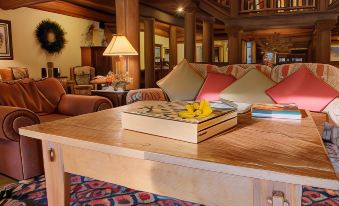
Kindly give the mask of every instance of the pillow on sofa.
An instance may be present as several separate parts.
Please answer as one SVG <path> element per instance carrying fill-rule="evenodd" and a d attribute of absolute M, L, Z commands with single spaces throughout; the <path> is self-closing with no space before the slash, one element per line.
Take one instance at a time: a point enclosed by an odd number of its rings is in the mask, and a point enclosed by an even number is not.
<path fill-rule="evenodd" d="M 337 127 L 339 127 L 339 97 L 338 97 L 335 99 L 329 104 L 326 107 L 326 108 L 322 111 L 327 113 L 329 118 L 329 122 L 333 124 Z"/>
<path fill-rule="evenodd" d="M 197 97 L 197 100 L 200 100 L 205 99 L 211 101 L 216 101 L 220 99 L 219 94 L 219 93 L 230 85 L 235 81 L 236 81 L 236 78 L 230 75 L 226 75 L 222 74 L 209 72 L 201 89 Z"/>
<path fill-rule="evenodd" d="M 225 89 L 219 94 L 220 98 L 225 100 L 237 102 L 242 103 L 247 103 L 251 104 L 256 103 L 273 103 L 269 96 L 264 92 L 276 84 L 261 72 L 255 69 L 253 69 L 247 73 L 241 78 Z"/>
<path fill-rule="evenodd" d="M 186 60 L 183 60 L 165 77 L 157 82 L 157 85 L 164 91 L 171 101 L 178 100 L 194 100 L 198 93 L 204 81 L 204 79 L 199 72 L 194 69 Z"/>
<path fill-rule="evenodd" d="M 0 76 L 2 81 L 9 81 L 13 80 L 13 73 L 11 69 L 9 68 L 0 68 Z"/>
<path fill-rule="evenodd" d="M 296 103 L 299 108 L 319 112 L 323 109 L 335 98 L 339 95 L 337 91 L 320 79 L 316 77 L 305 67 L 301 67 L 298 71 L 293 74 L 285 79 L 275 86 L 267 90 L 266 93 L 277 103 Z"/>

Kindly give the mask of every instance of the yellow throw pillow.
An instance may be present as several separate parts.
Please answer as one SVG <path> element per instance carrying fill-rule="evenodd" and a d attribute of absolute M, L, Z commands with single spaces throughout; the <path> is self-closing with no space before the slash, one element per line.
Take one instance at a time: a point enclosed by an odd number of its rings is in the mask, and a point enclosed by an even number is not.
<path fill-rule="evenodd" d="M 187 60 L 183 60 L 165 77 L 157 82 L 157 84 L 167 95 L 171 101 L 180 100 L 186 101 L 195 100 L 196 97 L 204 81 L 204 79 L 197 70 L 188 63 Z"/>
<path fill-rule="evenodd" d="M 270 79 L 261 72 L 255 69 L 253 69 L 247 73 L 241 78 L 222 91 L 219 95 L 221 99 L 235 102 L 252 104 L 255 103 L 273 103 L 272 99 L 264 92 L 276 84 Z"/>

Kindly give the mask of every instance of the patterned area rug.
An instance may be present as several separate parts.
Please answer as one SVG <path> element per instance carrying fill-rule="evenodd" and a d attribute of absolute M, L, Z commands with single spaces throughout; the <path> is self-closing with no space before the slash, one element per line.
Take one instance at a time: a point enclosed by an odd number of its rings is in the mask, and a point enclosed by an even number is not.
<path fill-rule="evenodd" d="M 155 206 L 200 206 L 200 205 L 171 198 L 131 189 L 125 187 L 96 180 L 89 178 L 76 175 L 71 175 L 71 194 L 70 196 L 71 206 Z M 40 176 L 32 179 L 19 182 L 15 184 L 10 184 L 1 189 L 0 190 L 0 206 L 47 206 L 47 201 L 44 176 Z M 302 206 L 339 206 L 339 191 L 330 190 L 304 186 L 303 189 Z M 337 172 L 339 168 L 339 151 L 338 146 L 329 143 L 325 143 L 330 158 Z"/>

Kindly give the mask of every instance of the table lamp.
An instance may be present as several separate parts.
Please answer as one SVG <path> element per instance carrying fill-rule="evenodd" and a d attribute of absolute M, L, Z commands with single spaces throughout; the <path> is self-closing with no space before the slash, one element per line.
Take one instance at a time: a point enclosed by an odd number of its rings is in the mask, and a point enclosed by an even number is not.
<path fill-rule="evenodd" d="M 116 63 L 116 72 L 115 77 L 116 81 L 112 83 L 116 86 L 114 87 L 119 87 L 119 84 L 127 84 L 123 86 L 125 89 L 126 85 L 130 82 L 130 79 L 128 75 L 128 62 L 126 58 L 124 57 L 127 56 L 138 55 L 138 53 L 133 47 L 126 37 L 127 36 L 121 35 L 114 35 L 111 41 L 107 47 L 103 54 L 105 56 L 119 56 L 119 60 Z"/>

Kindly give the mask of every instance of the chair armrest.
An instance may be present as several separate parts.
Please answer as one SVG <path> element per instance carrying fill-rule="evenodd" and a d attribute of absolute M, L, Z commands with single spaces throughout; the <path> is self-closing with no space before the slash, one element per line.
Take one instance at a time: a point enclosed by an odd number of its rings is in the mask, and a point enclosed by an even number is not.
<path fill-rule="evenodd" d="M 99 111 L 112 108 L 112 104 L 107 98 L 96 96 L 86 96 L 78 95 L 67 94 L 63 95 L 60 102 L 59 101 L 58 109 L 59 113 L 71 116 L 75 116 L 90 113 Z"/>
<path fill-rule="evenodd" d="M 13 141 L 19 141 L 20 137 L 19 130 L 19 128 L 36 124 L 40 123 L 39 117 L 33 112 L 27 109 L 15 107 L 5 106 L 0 106 L 0 126 L 1 124 L 0 133 L 0 139 L 3 139 Z"/>
<path fill-rule="evenodd" d="M 146 88 L 148 89 L 144 89 L 130 90 L 127 95 L 126 100 L 127 104 L 130 104 L 139 101 L 168 101 L 168 100 L 164 92 L 159 88 Z"/>

